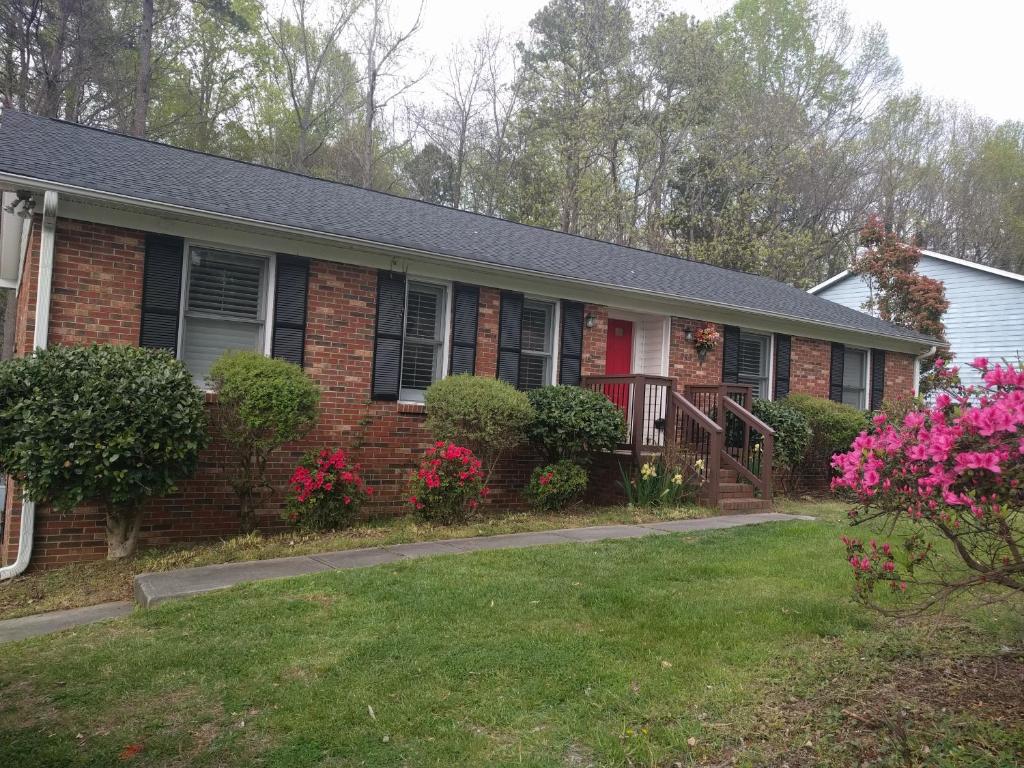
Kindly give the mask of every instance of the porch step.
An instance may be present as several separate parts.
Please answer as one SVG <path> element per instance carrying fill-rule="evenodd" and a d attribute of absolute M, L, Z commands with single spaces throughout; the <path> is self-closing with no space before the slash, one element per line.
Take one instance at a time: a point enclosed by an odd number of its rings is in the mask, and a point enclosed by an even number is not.
<path fill-rule="evenodd" d="M 754 498 L 753 487 L 747 483 L 739 482 L 720 482 L 719 486 L 720 498 Z"/>
<path fill-rule="evenodd" d="M 724 513 L 751 512 L 772 511 L 772 506 L 771 501 L 759 498 L 722 498 L 719 503 L 718 508 Z"/>
<path fill-rule="evenodd" d="M 736 471 L 731 469 L 719 469 L 719 483 L 736 483 L 738 480 L 738 476 Z"/>

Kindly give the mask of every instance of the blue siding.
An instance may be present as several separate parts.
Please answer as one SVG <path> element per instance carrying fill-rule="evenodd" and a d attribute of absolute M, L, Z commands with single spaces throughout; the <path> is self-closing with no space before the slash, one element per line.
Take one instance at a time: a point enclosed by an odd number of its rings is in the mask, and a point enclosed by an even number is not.
<path fill-rule="evenodd" d="M 962 370 L 962 377 L 966 382 L 977 383 L 977 378 L 966 364 L 980 355 L 994 361 L 1005 359 L 1015 361 L 1024 356 L 1024 282 L 934 258 L 924 254 L 917 269 L 920 273 L 943 282 L 950 306 L 944 318 L 948 340 Z M 850 276 L 822 290 L 816 295 L 861 311 L 868 296 L 868 287 L 860 277 Z"/>

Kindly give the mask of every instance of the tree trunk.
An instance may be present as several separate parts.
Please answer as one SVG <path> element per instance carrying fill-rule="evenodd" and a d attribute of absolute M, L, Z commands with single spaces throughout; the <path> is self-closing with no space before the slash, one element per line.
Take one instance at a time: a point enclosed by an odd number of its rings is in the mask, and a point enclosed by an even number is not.
<path fill-rule="evenodd" d="M 142 0 L 142 20 L 139 37 L 139 57 L 136 83 L 132 135 L 138 137 L 145 137 L 150 95 L 150 84 L 152 72 L 152 38 L 154 14 L 154 0 Z"/>
<path fill-rule="evenodd" d="M 142 516 L 139 506 L 127 507 L 112 507 L 108 509 L 106 520 L 106 527 L 108 550 L 107 559 L 112 560 L 120 559 L 134 555 L 137 548 L 139 532 Z"/>
<path fill-rule="evenodd" d="M 242 532 L 247 534 L 256 532 L 258 528 L 257 503 L 256 498 L 251 494 L 242 494 L 239 499 L 240 527 Z"/>

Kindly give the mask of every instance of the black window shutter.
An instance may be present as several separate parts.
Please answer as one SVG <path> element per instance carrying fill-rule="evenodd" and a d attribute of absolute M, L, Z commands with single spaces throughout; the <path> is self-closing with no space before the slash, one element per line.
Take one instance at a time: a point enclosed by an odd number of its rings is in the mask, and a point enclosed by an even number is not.
<path fill-rule="evenodd" d="M 838 402 L 842 402 L 843 390 L 844 366 L 845 345 L 838 343 L 832 343 L 831 348 L 829 391 L 829 399 Z"/>
<path fill-rule="evenodd" d="M 722 383 L 739 383 L 739 350 L 740 328 L 733 326 L 724 326 Z"/>
<path fill-rule="evenodd" d="M 884 397 L 885 383 L 885 366 L 886 354 L 884 350 L 872 349 L 871 356 L 870 410 L 876 410 L 881 408 Z"/>
<path fill-rule="evenodd" d="M 479 287 L 455 283 L 453 287 L 453 294 L 450 371 L 452 375 L 466 373 L 475 374 L 475 367 L 478 321 Z"/>
<path fill-rule="evenodd" d="M 371 389 L 371 398 L 375 400 L 398 400 L 400 388 L 405 300 L 405 275 L 382 271 L 378 271 L 378 283 L 376 321 Z"/>
<path fill-rule="evenodd" d="M 177 354 L 177 348 L 181 295 L 184 242 L 182 238 L 147 232 L 145 240 L 145 251 L 140 338 L 139 346 L 169 350 L 173 354 Z"/>
<path fill-rule="evenodd" d="M 584 306 L 580 303 L 562 300 L 561 305 L 559 367 L 559 375 L 558 380 L 560 384 L 578 386 L 581 382 L 581 371 L 583 346 Z"/>
<path fill-rule="evenodd" d="M 791 336 L 782 334 L 775 334 L 774 399 L 779 400 L 784 398 L 789 394 L 790 386 Z"/>
<path fill-rule="evenodd" d="M 306 324 L 309 264 L 307 259 L 278 253 L 277 261 L 271 353 L 273 357 L 283 359 L 302 366 L 304 362 L 304 344 Z"/>
<path fill-rule="evenodd" d="M 524 297 L 519 293 L 502 291 L 500 296 L 498 361 L 497 366 L 497 378 L 518 387 L 521 350 L 522 320 Z"/>

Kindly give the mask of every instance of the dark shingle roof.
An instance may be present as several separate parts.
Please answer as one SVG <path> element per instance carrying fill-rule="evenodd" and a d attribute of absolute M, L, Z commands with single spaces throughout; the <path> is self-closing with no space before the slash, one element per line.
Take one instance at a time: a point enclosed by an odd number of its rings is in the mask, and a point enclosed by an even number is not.
<path fill-rule="evenodd" d="M 0 172 L 149 201 L 422 251 L 492 265 L 704 303 L 717 304 L 896 338 L 931 341 L 923 336 L 770 279 L 641 250 L 575 236 L 192 151 L 6 109 L 0 115 Z"/>

